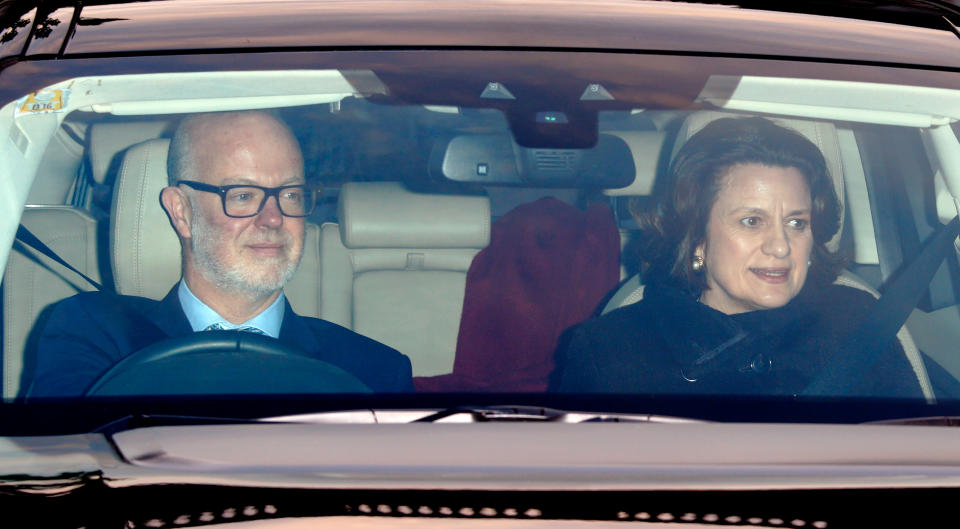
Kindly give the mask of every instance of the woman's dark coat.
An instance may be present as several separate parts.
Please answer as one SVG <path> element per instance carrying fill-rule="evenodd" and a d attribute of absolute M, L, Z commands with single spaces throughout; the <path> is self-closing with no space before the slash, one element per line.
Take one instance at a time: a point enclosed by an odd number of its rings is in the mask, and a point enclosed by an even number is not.
<path fill-rule="evenodd" d="M 698 302 L 696 293 L 657 283 L 647 285 L 642 301 L 574 327 L 558 352 L 551 390 L 571 393 L 648 393 L 652 394 L 801 395 L 817 375 L 843 363 L 847 338 L 876 300 L 871 294 L 854 288 L 808 281 L 797 297 L 781 308 L 726 315 Z M 885 350 L 877 352 L 875 364 L 849 383 L 857 395 L 923 398 L 919 382 L 897 339 L 893 339 Z"/>

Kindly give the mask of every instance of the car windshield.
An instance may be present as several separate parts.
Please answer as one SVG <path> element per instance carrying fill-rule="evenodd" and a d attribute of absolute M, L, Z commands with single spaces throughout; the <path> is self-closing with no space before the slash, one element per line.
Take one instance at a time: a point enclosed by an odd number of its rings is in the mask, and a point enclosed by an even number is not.
<path fill-rule="evenodd" d="M 5 71 L 0 126 L 5 139 L 0 184 L 17 238 L 3 254 L 3 399 L 9 403 L 104 402 L 128 406 L 258 400 L 260 416 L 308 411 L 356 408 L 434 409 L 481 404 L 539 405 L 565 410 L 673 414 L 709 419 L 768 420 L 788 417 L 807 403 L 858 402 L 858 412 L 838 417 L 826 406 L 804 420 L 890 419 L 898 403 L 933 411 L 960 398 L 960 262 L 954 241 L 960 184 L 960 75 L 950 72 L 899 67 L 644 53 L 420 50 L 263 53 L 253 56 L 133 57 L 13 66 Z M 226 406 L 217 415 L 249 414 Z"/>

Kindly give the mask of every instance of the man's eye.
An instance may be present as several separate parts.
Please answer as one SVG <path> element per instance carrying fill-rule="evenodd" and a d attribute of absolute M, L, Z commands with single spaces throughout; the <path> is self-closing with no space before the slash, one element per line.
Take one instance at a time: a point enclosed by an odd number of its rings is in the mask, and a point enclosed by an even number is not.
<path fill-rule="evenodd" d="M 283 191 L 282 198 L 286 200 L 297 202 L 301 201 L 303 195 L 302 191 L 295 189 Z"/>
<path fill-rule="evenodd" d="M 755 227 L 761 225 L 761 218 L 754 216 L 752 217 L 747 217 L 740 220 L 741 224 L 748 227 Z"/>
<path fill-rule="evenodd" d="M 809 221 L 805 219 L 792 219 L 788 221 L 788 225 L 793 228 L 797 230 L 802 230 L 806 229 L 809 224 Z"/>
<path fill-rule="evenodd" d="M 253 198 L 253 194 L 247 190 L 236 190 L 228 193 L 227 197 L 230 201 L 237 202 L 245 202 L 250 200 Z"/>

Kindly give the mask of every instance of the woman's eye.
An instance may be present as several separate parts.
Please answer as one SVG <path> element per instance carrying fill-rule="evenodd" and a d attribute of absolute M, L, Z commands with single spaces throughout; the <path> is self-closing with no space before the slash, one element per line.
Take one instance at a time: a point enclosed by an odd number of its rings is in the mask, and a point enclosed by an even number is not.
<path fill-rule="evenodd" d="M 747 227 L 755 227 L 761 225 L 761 219 L 758 217 L 747 217 L 740 220 L 741 224 Z"/>
<path fill-rule="evenodd" d="M 804 230 L 809 225 L 809 221 L 805 219 L 791 219 L 787 224 L 797 230 Z"/>

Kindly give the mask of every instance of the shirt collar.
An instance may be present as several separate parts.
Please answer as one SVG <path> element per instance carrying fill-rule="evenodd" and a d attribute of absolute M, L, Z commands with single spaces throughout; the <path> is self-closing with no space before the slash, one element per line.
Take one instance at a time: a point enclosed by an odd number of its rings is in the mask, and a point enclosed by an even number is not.
<path fill-rule="evenodd" d="M 278 338 L 285 310 L 285 297 L 282 291 L 274 302 L 264 310 L 252 318 L 238 325 L 232 324 L 194 295 L 182 278 L 178 290 L 178 295 L 181 306 L 188 321 L 195 332 L 203 330 L 215 323 L 220 323 L 224 328 L 233 329 L 248 326 L 252 326 L 262 330 L 265 334 L 274 338 Z"/>

